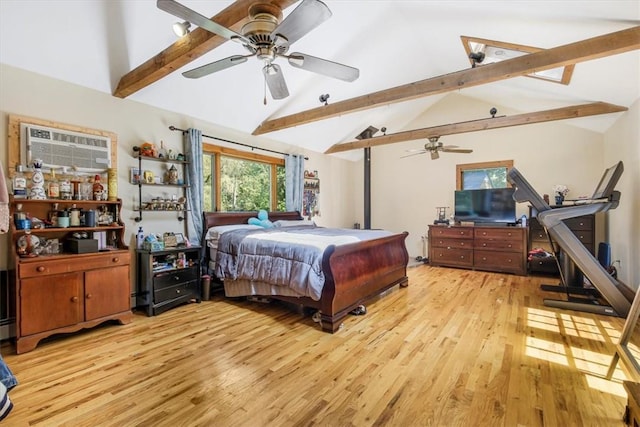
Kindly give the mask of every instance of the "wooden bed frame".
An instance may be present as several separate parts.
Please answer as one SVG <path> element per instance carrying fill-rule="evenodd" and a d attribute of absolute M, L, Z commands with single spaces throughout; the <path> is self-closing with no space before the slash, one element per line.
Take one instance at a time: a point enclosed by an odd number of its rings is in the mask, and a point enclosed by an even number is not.
<path fill-rule="evenodd" d="M 409 286 L 406 271 L 409 258 L 405 243 L 408 233 L 404 232 L 387 237 L 337 246 L 330 246 L 324 251 L 322 264 L 325 277 L 325 282 L 320 300 L 316 301 L 307 297 L 295 297 L 264 295 L 270 298 L 286 301 L 320 310 L 322 330 L 333 333 L 339 329 L 342 319 L 352 310 L 369 299 L 396 285 L 403 287 Z M 205 261 L 204 265 L 208 266 L 209 255 L 204 238 L 209 228 L 215 226 L 247 223 L 248 219 L 257 216 L 258 212 L 203 212 L 203 234 L 202 245 L 205 250 Z M 302 220 L 301 213 L 297 212 L 269 212 L 269 220 L 274 222 L 278 220 Z"/>

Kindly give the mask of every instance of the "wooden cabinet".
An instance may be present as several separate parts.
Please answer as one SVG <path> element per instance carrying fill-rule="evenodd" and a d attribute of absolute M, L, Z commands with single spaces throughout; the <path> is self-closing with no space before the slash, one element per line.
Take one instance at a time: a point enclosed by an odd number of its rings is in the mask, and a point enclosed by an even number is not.
<path fill-rule="evenodd" d="M 201 302 L 200 246 L 193 246 L 188 248 L 167 249 L 159 251 L 137 250 L 138 262 L 138 288 L 137 305 L 145 308 L 148 316 L 153 316 L 184 303 L 193 301 Z"/>
<path fill-rule="evenodd" d="M 33 350 L 41 340 L 53 334 L 73 332 L 94 326 L 108 320 L 116 320 L 123 324 L 133 320 L 130 305 L 131 286 L 130 281 L 130 255 L 127 247 L 123 242 L 124 227 L 119 216 L 121 201 L 29 200 L 11 199 L 12 215 L 16 210 L 16 205 L 33 217 L 44 218 L 55 202 L 59 205 L 75 204 L 84 208 L 110 213 L 113 219 L 109 224 L 86 227 L 48 227 L 30 230 L 17 230 L 12 224 L 10 260 L 16 288 L 15 296 L 16 324 L 16 352 L 21 353 Z M 86 233 L 88 237 L 96 233 L 103 233 L 110 246 L 101 251 L 80 254 L 65 252 L 66 242 L 77 232 Z M 29 253 L 17 254 L 26 237 L 32 240 L 37 246 L 57 242 L 58 251 L 48 253 L 35 250 Z"/>
<path fill-rule="evenodd" d="M 596 230 L 595 221 L 595 215 L 587 215 L 565 220 L 564 222 L 590 252 L 595 256 L 595 234 Z M 529 223 L 528 250 L 542 249 L 550 254 L 554 253 L 548 238 L 547 234 L 542 225 L 537 221 L 535 209 L 530 207 L 529 216 L 530 218 Z M 528 264 L 529 273 L 538 273 L 559 275 L 558 267 L 555 256 L 542 257 L 540 256 L 532 256 Z"/>
<path fill-rule="evenodd" d="M 506 272 L 521 275 L 526 275 L 526 228 L 512 227 L 474 227 L 474 268 L 482 270 Z"/>
<path fill-rule="evenodd" d="M 429 258 L 432 265 L 442 265 L 458 267 L 473 268 L 473 227 L 459 227 L 429 226 L 429 232 L 430 254 Z"/>
<path fill-rule="evenodd" d="M 514 227 L 495 227 L 437 226 L 429 226 L 429 257 L 431 265 L 457 267 L 511 273 L 522 275 L 526 274 L 526 229 Z"/>

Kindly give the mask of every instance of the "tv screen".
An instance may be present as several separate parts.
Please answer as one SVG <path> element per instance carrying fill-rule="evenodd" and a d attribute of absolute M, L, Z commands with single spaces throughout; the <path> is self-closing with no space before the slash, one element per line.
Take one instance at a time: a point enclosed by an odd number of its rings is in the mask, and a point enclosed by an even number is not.
<path fill-rule="evenodd" d="M 514 188 L 501 188 L 499 189 L 489 189 L 463 190 L 455 192 L 455 210 L 454 215 L 456 221 L 472 221 L 476 223 L 516 223 L 516 204 L 513 198 Z"/>

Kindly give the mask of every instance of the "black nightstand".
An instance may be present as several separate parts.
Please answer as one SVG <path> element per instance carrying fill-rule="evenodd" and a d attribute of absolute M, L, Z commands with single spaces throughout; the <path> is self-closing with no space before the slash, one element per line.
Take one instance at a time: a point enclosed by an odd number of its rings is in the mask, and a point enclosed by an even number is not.
<path fill-rule="evenodd" d="M 140 307 L 144 307 L 148 316 L 156 315 L 184 303 L 201 301 L 200 245 L 190 247 L 165 249 L 160 251 L 137 250 L 138 281 L 136 303 Z"/>

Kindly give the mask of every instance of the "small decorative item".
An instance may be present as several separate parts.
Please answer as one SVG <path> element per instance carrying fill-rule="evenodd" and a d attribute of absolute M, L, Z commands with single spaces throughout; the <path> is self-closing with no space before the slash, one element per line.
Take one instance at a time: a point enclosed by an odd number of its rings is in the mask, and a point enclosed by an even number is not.
<path fill-rule="evenodd" d="M 136 184 L 136 185 L 140 183 L 141 173 L 139 168 L 130 167 L 130 183 L 132 184 Z"/>
<path fill-rule="evenodd" d="M 168 183 L 173 185 L 178 184 L 178 171 L 175 165 L 171 165 L 170 169 L 168 170 L 167 177 Z"/>
<path fill-rule="evenodd" d="M 32 185 L 29 194 L 29 199 L 45 200 L 47 197 L 44 188 L 44 177 L 41 169 L 43 161 L 39 159 L 35 159 L 33 166 L 34 170 L 31 179 Z"/>
<path fill-rule="evenodd" d="M 153 184 L 155 183 L 154 174 L 152 171 L 146 170 L 148 171 L 144 171 L 144 181 L 148 184 Z"/>
<path fill-rule="evenodd" d="M 116 168 L 109 168 L 107 172 L 108 181 L 107 193 L 108 191 L 108 196 L 107 200 L 112 201 L 117 201 L 117 181 L 118 177 Z"/>
<path fill-rule="evenodd" d="M 562 205 L 564 201 L 565 196 L 568 194 L 569 190 L 567 186 L 562 184 L 557 184 L 553 187 L 553 191 L 555 195 L 555 201 L 556 205 Z"/>

